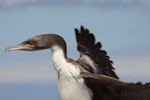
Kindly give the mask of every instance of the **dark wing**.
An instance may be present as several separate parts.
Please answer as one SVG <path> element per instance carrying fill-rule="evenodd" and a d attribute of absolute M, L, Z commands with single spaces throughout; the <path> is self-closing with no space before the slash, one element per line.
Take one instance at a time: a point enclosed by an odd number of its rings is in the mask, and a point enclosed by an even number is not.
<path fill-rule="evenodd" d="M 83 73 L 85 72 L 81 73 L 81 77 L 84 78 L 84 82 L 88 88 L 92 91 L 93 95 L 93 96 L 92 100 L 120 100 L 119 97 L 119 96 L 116 90 L 112 87 L 116 80 L 110 79 L 108 77 L 108 79 L 101 75 L 98 76 L 98 75 L 90 73 Z"/>
<path fill-rule="evenodd" d="M 101 74 L 113 77 L 118 79 L 118 77 L 114 71 L 114 67 L 113 69 L 112 64 L 113 63 L 107 55 L 106 51 L 102 50 L 101 49 L 102 46 L 100 42 L 95 43 L 95 38 L 93 34 L 89 32 L 89 30 L 84 28 L 82 25 L 80 30 L 76 29 L 75 30 L 76 37 L 77 43 L 78 44 L 77 48 L 80 53 L 80 58 L 76 61 L 87 70 L 90 72 L 94 73 Z"/>
<path fill-rule="evenodd" d="M 89 73 L 82 72 L 81 75 L 82 79 L 83 78 L 86 85 L 92 92 L 93 93 L 93 97 L 92 100 L 149 100 L 150 96 L 150 85 L 142 85 L 142 84 L 140 85 L 128 83 L 123 82 L 118 80 L 119 79 L 112 78 L 108 76 L 97 74 Z"/>

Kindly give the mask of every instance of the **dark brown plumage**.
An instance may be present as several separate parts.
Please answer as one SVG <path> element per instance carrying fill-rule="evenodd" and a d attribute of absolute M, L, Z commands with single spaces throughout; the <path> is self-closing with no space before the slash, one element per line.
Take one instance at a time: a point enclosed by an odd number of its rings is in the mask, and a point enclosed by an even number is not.
<path fill-rule="evenodd" d="M 114 71 L 114 67 L 112 65 L 113 62 L 112 62 L 107 54 L 107 52 L 101 49 L 102 47 L 101 43 L 99 42 L 95 42 L 95 38 L 92 32 L 91 34 L 90 32 L 87 28 L 86 30 L 82 25 L 80 30 L 76 29 L 75 29 L 77 44 L 78 44 L 77 48 L 80 53 L 80 58 L 76 61 L 80 64 L 86 69 L 91 72 L 98 73 L 96 74 L 101 74 L 113 77 L 118 79 L 119 78 Z M 88 61 L 82 59 L 82 56 L 85 55 L 89 57 L 94 64 L 94 66 L 96 70 L 96 72 L 94 72 L 93 66 L 92 68 Z"/>
<path fill-rule="evenodd" d="M 94 97 L 93 95 L 93 100 L 149 100 L 150 96 L 150 83 L 144 84 L 138 84 L 122 82 L 122 81 L 109 77 L 102 75 L 98 75 L 90 73 L 81 73 L 81 74 L 84 79 L 85 83 L 87 86 L 88 87 L 93 91 Z"/>

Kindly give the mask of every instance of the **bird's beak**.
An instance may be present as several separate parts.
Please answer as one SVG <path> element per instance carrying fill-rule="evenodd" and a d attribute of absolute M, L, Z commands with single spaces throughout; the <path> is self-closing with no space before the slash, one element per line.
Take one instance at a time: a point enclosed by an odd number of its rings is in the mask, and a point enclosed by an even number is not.
<path fill-rule="evenodd" d="M 32 49 L 32 47 L 28 45 L 18 44 L 20 45 L 10 46 L 5 49 L 6 52 L 10 51 L 19 50 L 24 50 L 31 51 Z"/>

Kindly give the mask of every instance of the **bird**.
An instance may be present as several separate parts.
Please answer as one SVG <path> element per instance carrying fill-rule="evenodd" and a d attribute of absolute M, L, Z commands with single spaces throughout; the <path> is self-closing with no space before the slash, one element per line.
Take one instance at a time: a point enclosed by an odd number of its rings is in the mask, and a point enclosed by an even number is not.
<path fill-rule="evenodd" d="M 59 96 L 60 100 L 148 100 L 150 97 L 150 83 L 144 84 L 128 83 L 121 81 L 114 71 L 114 67 L 112 65 L 113 63 L 105 50 L 101 50 L 102 46 L 100 42 L 96 42 L 93 33 L 91 33 L 88 29 L 81 26 L 81 28 L 79 29 L 75 28 L 75 32 L 77 44 L 77 50 L 79 51 L 80 55 L 79 59 L 75 61 L 67 57 L 67 48 L 66 43 L 63 37 L 59 35 L 55 34 L 45 34 L 34 36 L 26 40 L 20 44 L 14 46 L 10 46 L 5 49 L 5 51 L 21 50 L 28 51 L 33 51 L 47 49 L 51 49 L 52 53 L 53 66 L 57 72 L 58 78 L 58 82 Z"/>

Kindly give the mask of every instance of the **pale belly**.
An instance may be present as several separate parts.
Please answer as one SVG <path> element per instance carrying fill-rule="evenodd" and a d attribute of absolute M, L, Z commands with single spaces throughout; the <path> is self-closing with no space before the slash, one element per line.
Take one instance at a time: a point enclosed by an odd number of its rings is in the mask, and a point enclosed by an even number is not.
<path fill-rule="evenodd" d="M 60 75 L 59 79 L 58 84 L 60 99 L 61 100 L 92 100 L 92 93 L 90 89 L 85 85 L 83 79 L 81 78 L 75 78 L 71 76 L 67 75 L 68 76 L 64 75 Z"/>

